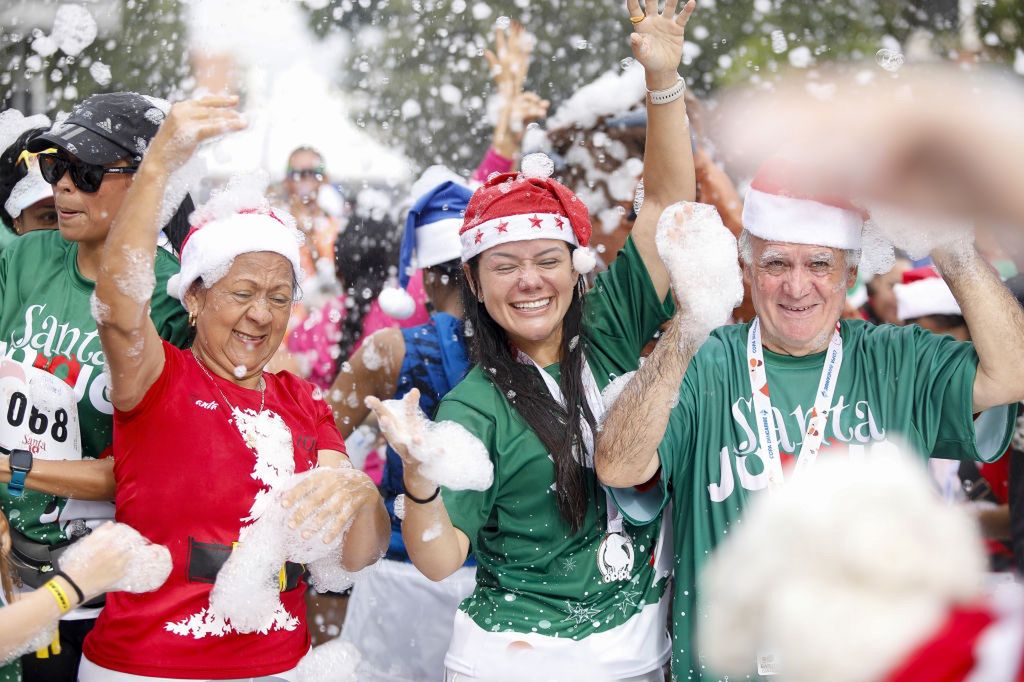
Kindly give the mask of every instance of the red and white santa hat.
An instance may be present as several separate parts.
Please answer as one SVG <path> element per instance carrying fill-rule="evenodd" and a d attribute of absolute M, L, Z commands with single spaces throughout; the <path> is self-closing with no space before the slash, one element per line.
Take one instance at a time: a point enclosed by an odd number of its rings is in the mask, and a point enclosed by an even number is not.
<path fill-rule="evenodd" d="M 474 193 L 468 205 L 460 234 L 462 249 L 462 261 L 466 262 L 490 248 L 511 242 L 540 239 L 552 239 L 564 241 L 577 248 L 573 251 L 573 268 L 581 274 L 590 273 L 597 261 L 589 246 L 592 229 L 587 208 L 571 190 L 549 176 L 554 164 L 542 154 L 532 154 L 522 159 L 524 172 L 499 174 L 492 177 Z"/>
<path fill-rule="evenodd" d="M 843 249 L 860 249 L 866 213 L 845 198 L 828 195 L 814 191 L 809 182 L 809 172 L 797 164 L 781 158 L 772 158 L 761 166 L 754 178 L 746 195 L 742 217 L 743 227 L 753 235 L 768 241 L 817 245 Z"/>
<path fill-rule="evenodd" d="M 182 246 L 180 259 L 181 271 L 169 279 L 167 285 L 168 294 L 184 302 L 185 293 L 194 282 L 201 278 L 206 286 L 210 286 L 225 275 L 236 257 L 244 253 L 271 252 L 280 254 L 290 261 L 296 282 L 301 283 L 303 272 L 300 264 L 299 247 L 301 235 L 295 227 L 294 219 L 287 213 L 275 211 L 264 202 L 255 207 L 236 209 L 225 215 L 204 221 L 201 210 L 197 212 L 199 222 L 194 222 Z"/>
<path fill-rule="evenodd" d="M 923 266 L 903 273 L 901 284 L 894 285 L 894 291 L 897 301 L 897 314 L 900 320 L 905 321 L 931 315 L 961 315 L 962 311 L 947 284 L 932 266 Z"/>

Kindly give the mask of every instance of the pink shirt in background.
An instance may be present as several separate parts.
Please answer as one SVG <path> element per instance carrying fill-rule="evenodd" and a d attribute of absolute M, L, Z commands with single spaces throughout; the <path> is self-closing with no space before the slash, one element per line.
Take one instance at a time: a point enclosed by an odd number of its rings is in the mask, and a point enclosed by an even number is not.
<path fill-rule="evenodd" d="M 344 294 L 327 302 L 322 308 L 313 310 L 287 337 L 287 348 L 308 371 L 307 379 L 325 391 L 329 390 L 336 376 L 339 363 L 336 356 L 338 343 L 341 337 L 341 326 L 347 311 Z M 371 334 L 381 329 L 392 327 L 410 328 L 429 322 L 422 271 L 417 271 L 411 278 L 407 290 L 416 304 L 414 314 L 406 320 L 397 320 L 385 314 L 381 309 L 378 301 L 374 300 L 362 324 L 362 332 L 352 351 L 354 353 Z M 384 459 L 380 453 L 371 451 L 362 469 L 379 485 L 383 472 Z"/>
<path fill-rule="evenodd" d="M 489 176 L 495 173 L 503 173 L 511 171 L 515 161 L 506 157 L 498 153 L 493 147 L 489 147 L 487 153 L 474 173 L 472 179 L 473 183 L 483 184 Z"/>

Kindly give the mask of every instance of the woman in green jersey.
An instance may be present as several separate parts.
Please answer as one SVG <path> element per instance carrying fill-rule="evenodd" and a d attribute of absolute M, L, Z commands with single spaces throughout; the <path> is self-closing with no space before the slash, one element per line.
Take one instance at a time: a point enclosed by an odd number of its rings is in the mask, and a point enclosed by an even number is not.
<path fill-rule="evenodd" d="M 660 680 L 669 653 L 665 606 L 666 575 L 659 559 L 665 552 L 658 523 L 641 529 L 625 523 L 597 481 L 592 468 L 593 441 L 604 406 L 600 393 L 613 378 L 635 369 L 642 348 L 671 310 L 664 303 L 669 284 L 653 243 L 657 221 L 665 206 L 694 196 L 694 176 L 681 78 L 676 74 L 682 52 L 684 27 L 695 5 L 692 0 L 676 15 L 676 2 L 668 2 L 664 13 L 644 14 L 636 0 L 627 3 L 634 29 L 630 39 L 634 54 L 646 71 L 648 122 L 644 180 L 647 194 L 625 248 L 589 292 L 583 277 L 593 259 L 587 251 L 591 227 L 585 206 L 566 187 L 547 177 L 546 159 L 524 158 L 524 174 L 497 175 L 476 192 L 466 212 L 461 235 L 465 276 L 464 302 L 474 368 L 442 402 L 435 418 L 457 422 L 484 444 L 494 467 L 494 485 L 483 491 L 439 489 L 402 445 L 412 435 L 408 420 L 372 399 L 383 429 L 405 461 L 404 540 L 413 563 L 428 577 L 438 581 L 456 571 L 472 548 L 478 562 L 477 587 L 456 613 L 453 636 L 445 661 L 449 681 L 485 679 L 523 669 L 554 671 L 564 665 L 587 666 L 607 680 Z M 410 411 L 418 397 L 414 390 L 405 401 Z"/>

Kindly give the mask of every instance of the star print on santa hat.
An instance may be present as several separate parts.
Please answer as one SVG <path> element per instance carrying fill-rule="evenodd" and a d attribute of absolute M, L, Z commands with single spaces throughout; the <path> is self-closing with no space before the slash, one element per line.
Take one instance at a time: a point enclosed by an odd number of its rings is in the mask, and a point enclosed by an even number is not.
<path fill-rule="evenodd" d="M 588 247 L 592 229 L 586 207 L 567 187 L 538 171 L 550 172 L 551 164 L 537 163 L 526 164 L 524 158 L 524 168 L 533 169 L 527 174 L 507 173 L 493 176 L 475 192 L 467 208 L 460 235 L 462 242 L 462 261 L 467 262 L 492 247 L 517 241 L 548 239 L 567 242 L 573 248 L 573 266 L 578 273 L 587 273 L 594 267 L 595 259 Z M 565 230 L 566 220 L 571 229 Z"/>

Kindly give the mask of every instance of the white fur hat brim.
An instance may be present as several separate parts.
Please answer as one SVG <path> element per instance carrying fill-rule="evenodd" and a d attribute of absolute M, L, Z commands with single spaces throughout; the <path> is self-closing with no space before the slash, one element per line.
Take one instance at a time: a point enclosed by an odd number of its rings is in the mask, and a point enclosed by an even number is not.
<path fill-rule="evenodd" d="M 244 253 L 267 252 L 276 253 L 286 258 L 291 264 L 296 283 L 301 283 L 303 274 L 300 262 L 299 247 L 300 232 L 285 225 L 273 216 L 263 213 L 237 213 L 224 218 L 212 221 L 191 232 L 182 249 L 180 272 L 168 281 L 168 293 L 181 301 L 194 282 L 201 278 L 206 286 L 211 286 L 225 275 L 236 257 Z"/>

